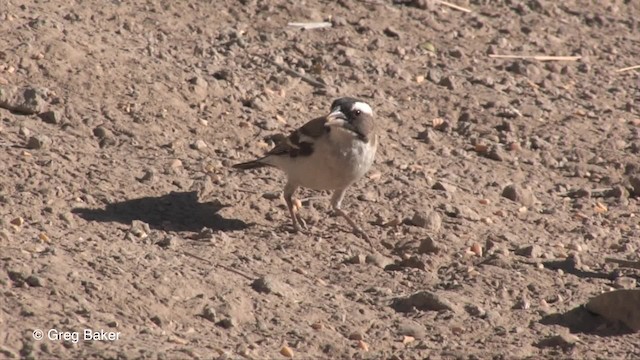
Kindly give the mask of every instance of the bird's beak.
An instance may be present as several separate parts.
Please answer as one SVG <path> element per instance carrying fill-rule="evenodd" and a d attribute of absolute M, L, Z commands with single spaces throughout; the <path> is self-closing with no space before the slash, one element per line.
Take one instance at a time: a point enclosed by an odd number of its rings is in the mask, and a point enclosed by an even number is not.
<path fill-rule="evenodd" d="M 331 112 L 327 117 L 327 121 L 325 125 L 325 126 L 332 127 L 343 127 L 347 124 L 346 117 L 340 110 L 338 110 Z"/>

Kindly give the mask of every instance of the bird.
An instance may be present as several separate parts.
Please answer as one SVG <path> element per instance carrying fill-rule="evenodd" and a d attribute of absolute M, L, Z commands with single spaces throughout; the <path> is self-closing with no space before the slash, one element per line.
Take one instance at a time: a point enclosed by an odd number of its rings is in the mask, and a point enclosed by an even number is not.
<path fill-rule="evenodd" d="M 299 213 L 299 208 L 295 206 L 294 195 L 297 189 L 302 187 L 314 190 L 326 190 L 333 191 L 330 202 L 333 212 L 346 220 L 354 233 L 361 236 L 371 244 L 370 238 L 351 218 L 349 214 L 342 209 L 342 203 L 348 188 L 366 174 L 373 165 L 379 140 L 376 129 L 372 107 L 364 101 L 351 97 L 343 97 L 333 100 L 328 115 L 314 118 L 292 132 L 288 136 L 280 135 L 274 147 L 263 156 L 254 160 L 233 165 L 233 168 L 244 170 L 266 167 L 274 167 L 284 171 L 287 180 L 282 193 L 289 212 L 294 232 L 302 232 L 301 228 L 306 230 L 306 224 Z"/>

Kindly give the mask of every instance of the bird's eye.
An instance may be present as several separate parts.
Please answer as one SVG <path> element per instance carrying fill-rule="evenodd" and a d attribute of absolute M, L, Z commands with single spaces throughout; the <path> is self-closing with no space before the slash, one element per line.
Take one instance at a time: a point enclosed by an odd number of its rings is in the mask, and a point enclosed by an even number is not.
<path fill-rule="evenodd" d="M 358 116 L 361 114 L 361 110 L 355 110 L 354 113 L 357 117 Z"/>

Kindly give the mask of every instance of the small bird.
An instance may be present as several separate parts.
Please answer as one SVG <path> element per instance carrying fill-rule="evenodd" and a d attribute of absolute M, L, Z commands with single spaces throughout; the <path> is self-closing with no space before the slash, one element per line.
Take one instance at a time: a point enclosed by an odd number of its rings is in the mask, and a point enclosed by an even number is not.
<path fill-rule="evenodd" d="M 375 127 L 373 111 L 370 105 L 363 101 L 349 97 L 341 97 L 332 102 L 330 114 L 309 121 L 286 137 L 282 135 L 274 148 L 263 157 L 255 160 L 234 165 L 238 169 L 251 169 L 269 166 L 278 168 L 285 172 L 287 179 L 283 194 L 293 225 L 294 233 L 307 226 L 294 205 L 293 195 L 300 186 L 315 190 L 332 190 L 331 205 L 334 212 L 344 218 L 352 228 L 353 232 L 362 236 L 370 243 L 370 239 L 342 208 L 342 202 L 347 188 L 366 174 L 373 164 L 378 143 Z"/>

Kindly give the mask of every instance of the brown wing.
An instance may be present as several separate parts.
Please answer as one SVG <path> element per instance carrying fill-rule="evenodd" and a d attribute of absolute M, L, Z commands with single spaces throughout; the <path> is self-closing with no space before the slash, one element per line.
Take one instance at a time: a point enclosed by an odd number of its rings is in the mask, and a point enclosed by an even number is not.
<path fill-rule="evenodd" d="M 314 140 L 331 130 L 327 127 L 325 127 L 326 121 L 326 117 L 319 117 L 308 122 L 301 127 L 294 131 L 286 138 L 283 136 L 273 149 L 268 152 L 266 156 L 273 155 L 289 155 L 290 157 L 305 156 L 309 156 L 313 151 Z"/>

